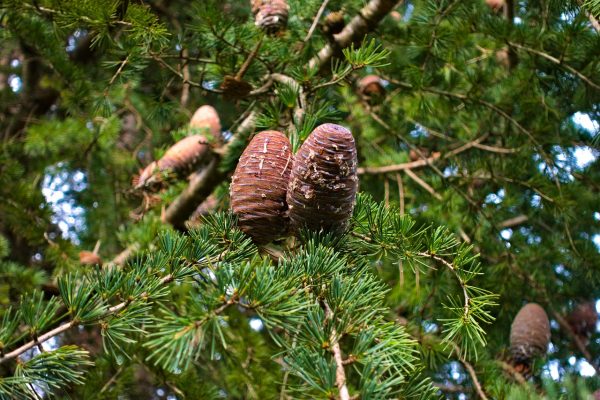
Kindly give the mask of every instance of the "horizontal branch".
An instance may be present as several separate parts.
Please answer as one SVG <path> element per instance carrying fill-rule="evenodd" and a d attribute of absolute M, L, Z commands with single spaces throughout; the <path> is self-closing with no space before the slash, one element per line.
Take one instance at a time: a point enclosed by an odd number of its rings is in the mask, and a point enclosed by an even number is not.
<path fill-rule="evenodd" d="M 527 47 L 513 42 L 508 42 L 509 46 L 528 52 L 534 54 L 538 55 L 556 64 L 561 66 L 578 77 L 589 85 L 598 90 L 600 90 L 600 86 L 594 82 L 589 78 L 574 68 L 564 63 L 560 60 L 546 53 L 539 50 Z"/>
<path fill-rule="evenodd" d="M 528 221 L 528 219 L 529 219 L 527 215 L 521 215 L 505 220 L 499 224 L 498 223 L 498 227 L 502 229 L 511 228 L 522 224 Z"/>
<path fill-rule="evenodd" d="M 442 200 L 442 198 L 440 194 L 435 191 L 431 186 L 415 174 L 412 170 L 408 169 L 405 172 L 411 179 L 422 187 L 428 192 L 435 198 L 438 200 Z"/>
<path fill-rule="evenodd" d="M 325 45 L 308 63 L 309 69 L 313 69 L 320 68 L 330 61 L 334 54 L 340 49 L 346 48 L 355 42 L 362 40 L 367 33 L 375 28 L 380 21 L 384 18 L 387 13 L 391 11 L 398 2 L 398 0 L 371 0 L 366 4 L 350 22 L 346 25 L 342 31 L 333 36 L 333 42 Z"/>
<path fill-rule="evenodd" d="M 34 347 L 40 345 L 50 339 L 70 329 L 78 324 L 76 320 L 72 320 L 67 323 L 61 325 L 37 337 L 37 339 L 33 340 L 6 354 L 0 357 L 0 364 L 17 357 Z M 124 308 L 132 302 L 130 301 L 125 301 L 109 308 L 103 316 L 104 317 L 108 316 L 117 312 Z M 171 282 L 174 277 L 170 274 L 163 277 L 160 281 L 161 285 Z M 141 298 L 145 297 L 146 293 L 142 293 Z"/>
<path fill-rule="evenodd" d="M 358 174 L 380 174 L 403 171 L 426 166 L 440 158 L 441 153 L 437 152 L 431 156 L 425 159 L 422 159 L 411 162 L 380 167 L 364 167 L 358 168 Z"/>
<path fill-rule="evenodd" d="M 379 167 L 366 167 L 358 168 L 358 174 L 382 174 L 402 171 L 406 171 L 430 165 L 434 162 L 440 159 L 446 159 L 459 154 L 471 148 L 476 148 L 488 151 L 500 153 L 513 153 L 519 150 L 515 149 L 508 149 L 485 145 L 480 144 L 489 136 L 487 134 L 479 137 L 456 148 L 442 155 L 440 152 L 435 152 L 429 157 L 425 157 L 421 154 L 421 159 L 405 163 Z M 375 114 L 370 115 L 383 126 L 388 126 Z"/>

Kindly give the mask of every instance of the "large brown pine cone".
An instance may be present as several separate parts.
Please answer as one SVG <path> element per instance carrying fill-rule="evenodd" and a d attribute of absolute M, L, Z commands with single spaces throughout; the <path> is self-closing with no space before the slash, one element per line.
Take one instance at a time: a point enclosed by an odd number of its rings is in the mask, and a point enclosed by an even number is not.
<path fill-rule="evenodd" d="M 598 319 L 598 315 L 593 301 L 583 303 L 578 304 L 575 308 L 567 317 L 568 322 L 574 332 L 578 335 L 586 337 L 589 336 L 596 331 L 596 326 Z"/>
<path fill-rule="evenodd" d="M 239 161 L 232 179 L 230 190 L 231 202 L 231 209 L 238 217 L 238 225 L 242 231 L 251 236 L 256 243 L 261 244 L 267 243 L 284 235 L 287 231 L 288 226 L 286 213 L 287 207 L 285 199 L 293 158 L 291 151 L 291 145 L 288 139 L 283 133 L 275 131 L 264 131 L 255 136 L 244 151 Z"/>
<path fill-rule="evenodd" d="M 550 340 L 550 324 L 546 313 L 540 305 L 533 303 L 528 303 L 518 312 L 511 326 L 510 339 L 510 351 L 514 362 L 517 363 L 529 364 L 533 358 L 544 355 Z"/>
<path fill-rule="evenodd" d="M 134 183 L 136 189 L 149 188 L 160 184 L 164 175 L 173 174 L 180 176 L 186 175 L 190 173 L 205 162 L 211 153 L 207 140 L 202 135 L 193 135 L 184 138 L 171 146 L 159 160 L 151 163 L 142 171 L 139 177 Z"/>
<path fill-rule="evenodd" d="M 341 126 L 333 124 L 322 124 L 312 132 L 298 151 L 294 159 L 287 196 L 291 226 L 296 230 L 304 227 L 316 231 L 322 229 L 326 231 L 339 232 L 345 231 L 352 213 L 358 186 L 357 167 L 357 153 L 354 139 L 350 131 Z"/>
<path fill-rule="evenodd" d="M 208 105 L 203 105 L 196 110 L 192 117 L 190 121 L 189 127 L 193 129 L 200 129 L 207 130 L 207 132 L 202 132 L 206 134 L 210 133 L 214 139 L 218 142 L 222 142 L 221 129 L 221 125 L 219 116 L 216 110 L 212 106 Z"/>
<path fill-rule="evenodd" d="M 286 0 L 252 0 L 252 11 L 255 17 L 255 24 L 269 34 L 276 33 L 282 30 L 286 27 L 289 13 L 289 7 Z"/>

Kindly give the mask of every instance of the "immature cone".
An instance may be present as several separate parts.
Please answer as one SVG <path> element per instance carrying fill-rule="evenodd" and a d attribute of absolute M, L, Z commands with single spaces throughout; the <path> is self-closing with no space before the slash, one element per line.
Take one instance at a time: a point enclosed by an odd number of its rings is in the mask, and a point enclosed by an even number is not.
<path fill-rule="evenodd" d="M 206 160 L 210 153 L 209 145 L 204 137 L 200 135 L 193 135 L 184 138 L 171 146 L 159 160 L 151 163 L 142 171 L 138 179 L 134 180 L 134 187 L 137 189 L 154 185 L 161 183 L 162 175 L 172 173 L 182 176 L 190 173 L 199 166 Z"/>
<path fill-rule="evenodd" d="M 402 20 L 402 14 L 399 12 L 395 10 L 393 11 L 391 11 L 389 15 L 394 21 L 399 22 Z"/>
<path fill-rule="evenodd" d="M 252 11 L 255 17 L 255 24 L 269 34 L 273 34 L 282 30 L 286 27 L 289 13 L 289 7 L 286 0 L 252 0 Z"/>
<path fill-rule="evenodd" d="M 485 0 L 486 5 L 496 12 L 502 9 L 505 3 L 505 0 Z"/>
<path fill-rule="evenodd" d="M 88 251 L 81 251 L 80 250 L 79 255 L 80 264 L 85 265 L 102 265 L 102 259 L 96 254 L 92 252 Z"/>
<path fill-rule="evenodd" d="M 221 132 L 221 125 L 219 116 L 216 110 L 212 106 L 208 105 L 203 105 L 196 110 L 192 117 L 190 121 L 189 127 L 192 129 L 207 129 L 210 133 L 214 139 L 216 139 L 219 143 L 222 139 Z"/>
<path fill-rule="evenodd" d="M 513 361 L 517 364 L 522 364 L 529 365 L 533 358 L 540 356 L 546 353 L 550 338 L 550 326 L 548 318 L 543 308 L 537 304 L 533 303 L 528 303 L 518 312 L 511 326 L 510 339 L 510 350 Z"/>
<path fill-rule="evenodd" d="M 322 124 L 312 132 L 298 151 L 294 159 L 287 196 L 291 226 L 296 230 L 303 227 L 316 231 L 321 229 L 339 233 L 345 231 L 353 210 L 358 185 L 357 168 L 357 154 L 354 139 L 350 131 L 341 126 L 333 124 Z"/>
<path fill-rule="evenodd" d="M 359 92 L 368 99 L 378 99 L 382 98 L 385 94 L 385 89 L 383 85 L 382 81 L 380 77 L 376 75 L 368 75 L 359 80 L 358 85 Z"/>
<path fill-rule="evenodd" d="M 567 320 L 573 331 L 579 336 L 588 337 L 596 331 L 596 326 L 598 319 L 598 314 L 597 314 L 594 302 L 585 302 L 577 305 L 573 311 L 568 315 Z"/>
<path fill-rule="evenodd" d="M 323 32 L 327 35 L 331 37 L 336 34 L 342 31 L 345 26 L 344 15 L 342 11 L 336 11 L 328 14 L 325 18 L 323 22 Z"/>
<path fill-rule="evenodd" d="M 504 47 L 498 50 L 497 50 L 495 54 L 495 58 L 497 63 L 505 68 L 509 68 L 510 66 L 510 62 L 509 51 L 507 47 Z"/>
<path fill-rule="evenodd" d="M 289 140 L 283 133 L 275 131 L 264 131 L 254 137 L 244 151 L 239 161 L 232 179 L 230 188 L 231 208 L 238 218 L 238 225 L 242 231 L 251 236 L 256 243 L 261 244 L 267 243 L 282 236 L 286 233 L 288 224 L 286 214 L 287 207 L 285 199 L 289 180 L 293 157 Z"/>
<path fill-rule="evenodd" d="M 429 149 L 425 148 L 418 148 L 418 151 L 414 149 L 410 149 L 409 153 L 409 157 L 411 161 L 416 161 L 430 156 L 431 152 Z"/>
<path fill-rule="evenodd" d="M 236 100 L 244 98 L 250 93 L 252 89 L 252 85 L 238 77 L 228 75 L 224 77 L 224 78 L 220 86 L 220 88 L 223 93 L 224 97 L 229 99 Z"/>

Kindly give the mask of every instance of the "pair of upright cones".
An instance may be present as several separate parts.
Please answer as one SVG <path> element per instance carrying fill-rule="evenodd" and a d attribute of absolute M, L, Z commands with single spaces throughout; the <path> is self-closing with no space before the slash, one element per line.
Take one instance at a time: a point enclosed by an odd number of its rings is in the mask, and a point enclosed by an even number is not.
<path fill-rule="evenodd" d="M 345 231 L 352 213 L 358 186 L 356 145 L 351 132 L 342 126 L 334 124 L 323 124 L 313 130 L 295 156 L 292 154 L 291 145 L 288 139 L 283 133 L 276 131 L 264 131 L 255 136 L 244 151 L 233 176 L 230 190 L 232 211 L 237 215 L 239 228 L 252 237 L 256 243 L 263 244 L 285 236 L 291 231 L 305 228 L 315 231 L 323 230 L 336 233 Z"/>

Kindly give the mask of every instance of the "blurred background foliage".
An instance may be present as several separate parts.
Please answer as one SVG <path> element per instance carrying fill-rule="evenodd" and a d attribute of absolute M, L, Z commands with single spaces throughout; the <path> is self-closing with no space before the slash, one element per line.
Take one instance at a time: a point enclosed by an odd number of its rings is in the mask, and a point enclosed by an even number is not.
<path fill-rule="evenodd" d="M 338 10 L 348 25 L 367 1 L 290 0 L 287 29 L 276 35 L 266 35 L 255 25 L 249 3 L 240 1 L 130 0 L 3 0 L 0 9 L 0 319 L 6 323 L 33 291 L 50 304 L 59 294 L 59 278 L 71 273 L 89 274 L 94 267 L 80 263 L 79 251 L 95 251 L 106 263 L 123 264 L 123 260 L 139 260 L 144 251 L 158 254 L 165 249 L 157 238 L 177 234 L 165 218 L 165 210 L 189 184 L 185 179 L 151 195 L 132 190 L 132 177 L 188 132 L 188 123 L 196 108 L 208 103 L 217 109 L 227 143 L 220 159 L 219 174 L 201 213 L 228 210 L 228 176 L 252 134 L 266 128 L 283 130 L 297 146 L 318 123 L 335 122 L 348 127 L 356 138 L 359 157 L 360 190 L 396 214 L 409 215 L 418 228 L 443 226 L 469 254 L 480 254 L 474 283 L 483 292 L 497 294 L 485 332 L 485 347 L 470 336 L 468 361 L 443 342 L 442 321 L 450 316 L 447 297 L 461 295 L 460 283 L 446 273 L 385 253 L 386 247 L 372 253 L 367 243 L 357 244 L 353 254 L 365 253 L 366 267 L 385 284 L 386 320 L 398 322 L 418 343 L 419 377 L 429 377 L 437 388 L 433 393 L 456 399 L 479 397 L 470 367 L 490 398 L 584 398 L 599 387 L 600 337 L 596 328 L 580 337 L 569 326 L 569 316 L 578 304 L 600 300 L 600 197 L 599 193 L 600 47 L 598 1 L 555 1 L 407 0 L 399 2 L 352 50 L 335 49 L 333 59 L 310 69 L 310 60 L 333 40 L 327 32 L 327 17 Z M 151 349 L 129 342 L 131 359 L 117 363 L 118 355 L 103 350 L 103 336 L 97 327 L 82 326 L 52 339 L 54 347 L 74 343 L 88 350 L 95 364 L 82 377 L 65 362 L 79 353 L 65 353 L 63 366 L 73 385 L 58 391 L 56 397 L 88 398 L 278 398 L 282 381 L 287 381 L 279 343 L 252 312 L 238 308 L 228 314 L 229 347 L 217 358 L 206 355 L 183 372 L 147 362 Z M 499 362 L 506 359 L 510 324 L 518 310 L 528 301 L 542 304 L 551 321 L 552 336 L 547 358 L 537 361 L 529 384 L 520 384 Z M 252 91 L 237 99 L 223 94 L 222 81 L 241 72 Z M 194 290 L 184 283 L 170 286 L 168 303 L 172 311 L 184 308 Z M 359 81 L 368 74 L 378 76 L 378 93 L 367 92 Z M 291 77 L 303 90 L 305 105 L 299 104 L 297 87 L 275 80 L 275 73 Z M 19 369 L 0 365 L 0 389 Z M 251 111 L 256 115 L 255 128 L 244 130 L 239 127 Z M 324 10 L 312 34 L 307 34 L 321 6 Z M 54 328 L 61 320 L 51 317 L 44 328 Z M 417 395 L 428 391 L 410 382 Z M 299 106 L 305 107 L 302 119 L 294 115 Z M 39 397 L 51 391 L 41 386 Z"/>

